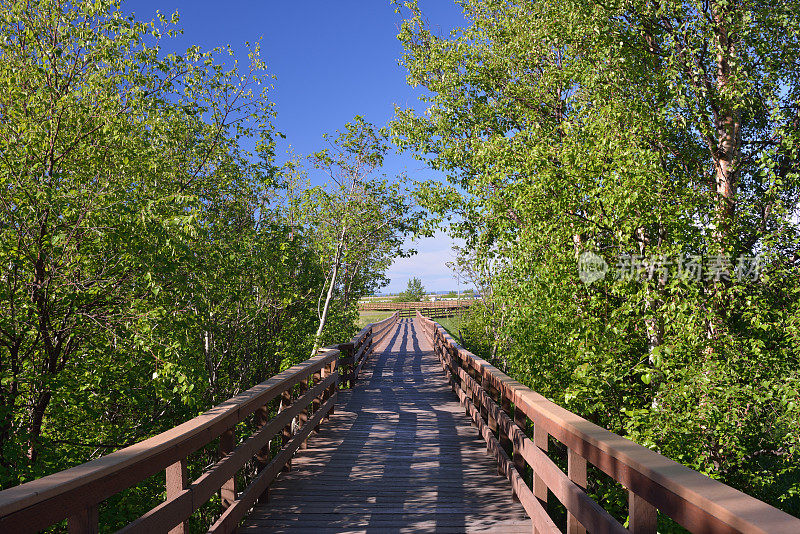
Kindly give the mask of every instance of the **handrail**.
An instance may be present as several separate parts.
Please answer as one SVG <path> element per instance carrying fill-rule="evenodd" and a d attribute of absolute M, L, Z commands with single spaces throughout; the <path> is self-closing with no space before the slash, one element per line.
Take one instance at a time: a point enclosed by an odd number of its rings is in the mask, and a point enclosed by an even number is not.
<path fill-rule="evenodd" d="M 657 512 L 665 514 L 692 532 L 705 533 L 724 533 L 795 534 L 800 532 L 800 520 L 769 505 L 598 426 L 559 406 L 506 375 L 487 362 L 458 345 L 442 326 L 418 312 L 417 318 L 431 342 L 453 387 L 487 443 L 487 449 L 497 458 L 499 471 L 511 481 L 515 493 L 532 519 L 537 532 L 559 532 L 545 511 L 548 489 L 568 509 L 567 532 L 578 534 L 587 532 L 628 532 L 656 534 Z M 623 485 L 629 491 L 629 524 L 627 530 L 587 494 L 587 462 L 595 466 Z M 547 455 L 549 435 L 567 447 L 568 473 L 564 473 Z M 531 467 L 534 474 L 532 484 L 525 480 L 526 465 Z M 527 433 L 532 422 L 532 440 Z"/>
<path fill-rule="evenodd" d="M 336 345 L 335 348 L 341 352 L 342 356 L 339 361 L 342 378 L 341 383 L 347 387 L 352 387 L 365 363 L 374 351 L 375 347 L 389 332 L 396 324 L 399 318 L 399 312 L 395 312 L 387 318 L 381 321 L 367 325 L 347 343 Z"/>
<path fill-rule="evenodd" d="M 467 308 L 479 301 L 474 299 L 463 299 L 452 301 L 429 301 L 407 302 L 359 302 L 358 306 L 359 310 L 365 311 L 372 310 L 406 310 L 429 309 L 450 309 Z"/>
<path fill-rule="evenodd" d="M 166 474 L 166 500 L 123 528 L 121 532 L 185 531 L 186 520 L 216 493 L 220 493 L 223 509 L 222 514 L 210 528 L 210 532 L 232 532 L 250 508 L 268 494 L 270 482 L 284 469 L 291 467 L 291 459 L 297 449 L 303 448 L 310 433 L 319 427 L 322 420 L 332 415 L 340 382 L 340 364 L 348 368 L 342 375 L 352 382 L 374 349 L 397 321 L 396 313 L 383 321 L 365 326 L 349 343 L 321 348 L 317 355 L 218 405 L 197 417 L 158 435 L 92 461 L 0 492 L 0 532 L 36 532 L 67 518 L 69 532 L 97 532 L 99 522 L 98 507 L 101 502 L 163 470 Z M 189 456 L 218 438 L 219 461 L 208 468 L 194 481 L 188 480 L 187 465 Z M 254 458 L 260 469 L 244 489 L 236 488 L 236 474 Z M 235 437 L 237 425 L 251 418 L 254 430 L 239 443 Z M 270 445 L 276 436 L 281 436 L 280 450 L 272 451 Z"/>

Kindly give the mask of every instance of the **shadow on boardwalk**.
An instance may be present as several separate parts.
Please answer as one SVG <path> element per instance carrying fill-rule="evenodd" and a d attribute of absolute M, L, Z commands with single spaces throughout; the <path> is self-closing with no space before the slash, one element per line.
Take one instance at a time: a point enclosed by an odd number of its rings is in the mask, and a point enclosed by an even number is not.
<path fill-rule="evenodd" d="M 448 532 L 531 532 L 531 526 L 520 504 L 513 502 L 509 483 L 498 475 L 493 460 L 485 454 L 485 446 L 449 387 L 427 340 L 411 318 L 399 321 L 396 329 L 376 351 L 353 390 L 341 393 L 336 413 L 295 457 L 292 471 L 281 475 L 273 484 L 269 502 L 256 508 L 239 530 L 243 532 L 387 532 L 425 531 Z"/>

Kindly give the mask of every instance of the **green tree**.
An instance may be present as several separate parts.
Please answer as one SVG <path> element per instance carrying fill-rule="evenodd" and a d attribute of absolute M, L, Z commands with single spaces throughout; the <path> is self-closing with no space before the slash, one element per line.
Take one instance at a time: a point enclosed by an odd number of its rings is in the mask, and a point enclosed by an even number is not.
<path fill-rule="evenodd" d="M 498 332 L 508 370 L 554 400 L 600 424 L 794 513 L 800 513 L 800 473 L 791 458 L 800 451 L 798 380 L 798 239 L 797 210 L 800 188 L 796 149 L 800 130 L 795 114 L 800 104 L 799 3 L 667 2 L 565 2 L 459 1 L 470 24 L 445 37 L 433 34 L 414 1 L 404 4 L 409 16 L 400 31 L 410 83 L 425 87 L 426 113 L 399 108 L 393 128 L 397 142 L 448 176 L 449 184 L 428 183 L 419 188 L 419 199 L 437 221 L 450 218 L 477 272 L 492 271 L 485 279 L 497 311 L 487 315 L 487 329 Z M 578 277 L 577 261 L 586 250 L 598 254 L 612 267 L 606 279 L 586 286 Z M 697 281 L 663 274 L 698 256 L 707 271 Z M 764 261 L 760 277 L 738 279 L 734 269 L 739 258 L 757 255 Z M 635 279 L 617 278 L 627 260 L 635 263 Z M 728 276 L 716 276 L 707 268 L 726 263 Z"/>
<path fill-rule="evenodd" d="M 320 345 L 332 305 L 355 312 L 355 305 L 360 297 L 374 292 L 386 283 L 383 273 L 390 265 L 392 258 L 402 253 L 402 236 L 411 229 L 413 220 L 408 195 L 404 194 L 398 179 L 389 179 L 381 173 L 384 158 L 389 148 L 387 133 L 357 115 L 341 132 L 323 136 L 329 147 L 311 155 L 309 159 L 314 169 L 323 173 L 330 181 L 326 186 L 307 189 L 296 219 L 314 228 L 314 238 L 317 243 L 320 263 L 324 270 L 325 283 L 320 287 L 318 303 L 318 324 L 313 351 Z"/>
<path fill-rule="evenodd" d="M 399 247 L 398 229 L 407 203 L 396 186 L 376 179 L 358 185 L 349 198 L 323 188 L 297 188 L 293 176 L 274 165 L 273 106 L 266 91 L 270 81 L 256 45 L 250 48 L 250 66 L 240 70 L 230 59 L 232 49 L 205 51 L 191 46 L 184 55 L 164 54 L 159 47 L 161 37 L 177 34 L 177 16 L 145 23 L 123 15 L 118 1 L 0 0 L 0 301 L 0 487 L 4 488 L 81 463 L 165 430 L 268 377 L 311 352 L 319 324 L 319 295 L 331 280 L 333 251 L 342 226 L 347 226 L 345 245 L 341 246 L 335 293 L 345 304 L 380 284 L 391 254 Z M 114 530 L 158 503 L 164 481 L 150 480 L 107 501 L 100 509 L 101 523 Z M 342 340 L 355 333 L 352 305 L 335 305 L 326 317 Z M 205 529 L 215 517 L 214 506 L 204 508 L 192 528 Z M 214 460 L 212 452 L 200 450 L 188 468 L 198 470 Z M 385 134 L 374 136 L 379 159 L 385 150 Z"/>
<path fill-rule="evenodd" d="M 406 290 L 398 295 L 397 300 L 400 302 L 419 302 L 423 300 L 426 295 L 426 291 L 420 279 L 416 277 L 413 277 L 408 281 Z"/>

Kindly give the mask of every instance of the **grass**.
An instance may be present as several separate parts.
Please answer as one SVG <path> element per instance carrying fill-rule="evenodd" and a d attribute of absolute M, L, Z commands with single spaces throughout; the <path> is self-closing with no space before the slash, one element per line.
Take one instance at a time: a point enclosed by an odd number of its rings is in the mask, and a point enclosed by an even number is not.
<path fill-rule="evenodd" d="M 462 319 L 460 315 L 456 315 L 455 317 L 450 318 L 446 318 L 434 319 L 434 321 L 440 324 L 453 338 L 457 340 L 459 339 L 458 334 L 461 325 Z"/>
<path fill-rule="evenodd" d="M 359 317 L 358 324 L 359 328 L 362 328 L 368 324 L 380 321 L 390 316 L 394 312 L 386 311 L 359 311 Z"/>

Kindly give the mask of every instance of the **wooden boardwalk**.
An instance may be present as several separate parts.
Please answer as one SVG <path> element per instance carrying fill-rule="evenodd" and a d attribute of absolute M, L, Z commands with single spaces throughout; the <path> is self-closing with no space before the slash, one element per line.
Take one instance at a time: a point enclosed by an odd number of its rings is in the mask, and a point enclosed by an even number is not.
<path fill-rule="evenodd" d="M 269 502 L 258 506 L 238 530 L 242 532 L 419 532 L 531 532 L 531 523 L 520 504 L 513 501 L 510 483 L 497 474 L 497 463 L 486 454 L 486 446 L 446 382 L 441 366 L 428 341 L 414 319 L 403 319 L 377 350 L 354 388 L 340 393 L 335 414 L 294 458 L 292 471 L 282 474 L 273 482 Z"/>
<path fill-rule="evenodd" d="M 189 519 L 203 507 L 221 512 L 208 531 L 217 534 L 241 532 L 532 532 L 554 534 L 591 532 L 657 534 L 659 517 L 668 517 L 691 532 L 721 534 L 799 534 L 800 520 L 594 424 L 548 400 L 457 344 L 444 328 L 418 311 L 414 319 L 399 320 L 399 312 L 365 327 L 349 341 L 325 347 L 312 356 L 174 428 L 120 450 L 66 470 L 0 491 L 0 532 L 35 533 L 66 520 L 70 532 L 99 532 L 105 520 L 100 505 L 118 493 L 163 471 L 167 497 L 119 531 L 128 534 L 189 531 Z M 598 468 L 628 491 L 627 518 L 613 516 L 585 490 Z M 192 454 L 204 447 L 216 447 L 219 459 L 194 478 L 189 477 Z M 553 439 L 566 449 L 567 471 L 548 456 L 547 450 Z M 557 500 L 566 508 L 566 530 L 556 507 L 558 527 L 546 509 Z M 335 393 L 338 382 L 360 376 L 354 388 Z M 246 467 L 250 476 L 255 465 L 263 466 L 243 484 L 239 472 Z M 266 454 L 271 439 L 282 440 L 281 450 Z M 222 498 L 222 507 L 211 501 L 216 494 Z M 269 489 L 269 501 L 256 505 Z M 512 484 L 521 504 L 511 499 Z M 294 470 L 283 472 L 293 459 Z M 533 470 L 533 480 L 522 478 Z"/>

